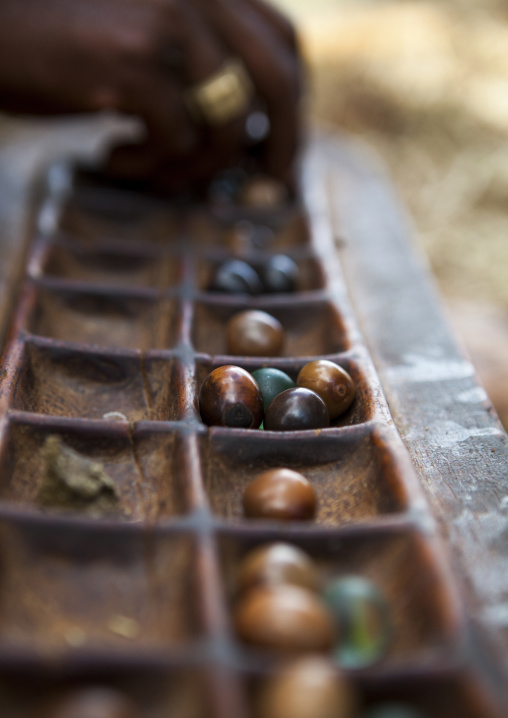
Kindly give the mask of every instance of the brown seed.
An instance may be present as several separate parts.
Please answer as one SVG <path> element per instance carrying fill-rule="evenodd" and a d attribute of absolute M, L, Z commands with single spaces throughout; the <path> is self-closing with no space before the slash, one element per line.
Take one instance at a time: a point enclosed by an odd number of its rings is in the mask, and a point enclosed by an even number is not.
<path fill-rule="evenodd" d="M 232 365 L 225 365 L 214 370 L 207 376 L 202 385 L 199 397 L 199 407 L 202 419 L 208 425 L 224 426 L 244 428 L 258 428 L 263 419 L 264 409 L 264 404 L 261 390 L 251 374 L 242 368 Z"/>
<path fill-rule="evenodd" d="M 89 688 L 76 691 L 63 699 L 53 711 L 49 714 L 50 718 L 136 718 L 138 714 L 128 699 L 120 693 L 115 690 L 107 688 Z"/>
<path fill-rule="evenodd" d="M 239 568 L 237 580 L 239 591 L 244 591 L 257 586 L 271 586 L 281 584 L 287 584 L 296 585 L 317 592 L 319 588 L 319 581 L 315 565 L 307 553 L 292 544 L 280 542 L 262 546 L 249 552 L 243 560 Z"/>
<path fill-rule="evenodd" d="M 350 684 L 327 659 L 317 656 L 309 656 L 294 661 L 263 685 L 257 703 L 257 718 L 351 718 L 356 715 L 356 697 Z"/>
<path fill-rule="evenodd" d="M 333 362 L 326 360 L 315 360 L 305 365 L 301 370 L 297 379 L 297 386 L 312 390 L 322 398 L 328 409 L 331 419 L 336 418 L 345 412 L 353 402 L 355 394 L 355 385 L 348 373 L 341 367 Z"/>
<path fill-rule="evenodd" d="M 225 232 L 222 243 L 234 253 L 239 254 L 254 249 L 267 249 L 273 243 L 275 235 L 273 230 L 268 226 L 262 224 L 250 222 L 246 220 L 242 220 Z"/>
<path fill-rule="evenodd" d="M 275 587 L 263 587 L 251 589 L 238 603 L 234 615 L 234 623 L 238 636 L 243 640 L 260 648 L 294 652 L 328 651 L 335 642 L 335 628 L 334 623 L 325 605 L 316 594 L 309 590 L 286 584 Z"/>
<path fill-rule="evenodd" d="M 239 195 L 239 202 L 245 206 L 256 207 L 266 207 L 273 208 L 285 203 L 288 198 L 288 191 L 284 184 L 278 180 L 267 176 L 261 176 L 252 178 L 245 183 Z"/>
<path fill-rule="evenodd" d="M 284 331 L 279 321 L 266 312 L 255 310 L 247 310 L 234 315 L 228 322 L 226 329 L 227 344 L 229 353 L 236 356 L 280 356 L 284 342 Z"/>
<path fill-rule="evenodd" d="M 258 475 L 247 487 L 244 493 L 243 500 L 244 513 L 247 517 L 283 520 L 310 520 L 315 516 L 317 504 L 316 494 L 311 484 L 301 473 L 285 468 L 279 468 L 266 471 Z"/>

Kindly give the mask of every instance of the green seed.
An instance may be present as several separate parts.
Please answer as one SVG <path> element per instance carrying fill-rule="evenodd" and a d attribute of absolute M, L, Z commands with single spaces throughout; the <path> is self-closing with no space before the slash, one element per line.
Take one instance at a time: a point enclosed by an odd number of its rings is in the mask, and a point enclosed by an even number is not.
<path fill-rule="evenodd" d="M 251 373 L 258 384 L 262 392 L 265 410 L 275 396 L 276 396 L 286 389 L 295 387 L 295 382 L 284 372 L 275 368 L 262 368 Z"/>
<path fill-rule="evenodd" d="M 384 655 L 388 647 L 391 631 L 388 608 L 384 598 L 377 587 L 371 581 L 359 576 L 348 576 L 336 580 L 329 585 L 325 592 L 325 599 L 335 617 L 338 628 L 339 640 L 334 649 L 334 657 L 343 668 L 361 668 L 371 665 Z"/>

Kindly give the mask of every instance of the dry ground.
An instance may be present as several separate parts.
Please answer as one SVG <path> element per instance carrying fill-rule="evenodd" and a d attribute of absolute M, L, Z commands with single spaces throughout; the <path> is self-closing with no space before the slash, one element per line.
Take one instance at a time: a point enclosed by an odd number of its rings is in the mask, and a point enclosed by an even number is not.
<path fill-rule="evenodd" d="M 456 0 L 414 1 L 279 0 L 300 22 L 302 41 L 311 72 L 312 115 L 360 136 L 376 148 L 384 159 L 403 198 L 414 217 L 418 233 L 462 336 L 504 423 L 508 426 L 508 195 L 508 6 L 505 2 Z"/>

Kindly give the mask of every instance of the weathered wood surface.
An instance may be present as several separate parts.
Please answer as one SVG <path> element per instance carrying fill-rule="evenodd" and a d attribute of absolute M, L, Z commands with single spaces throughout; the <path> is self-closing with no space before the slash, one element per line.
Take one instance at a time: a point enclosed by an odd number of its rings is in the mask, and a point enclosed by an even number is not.
<path fill-rule="evenodd" d="M 464 654 L 484 666 L 484 673 L 498 686 L 503 683 L 502 666 L 507 657 L 506 636 L 506 553 L 507 437 L 492 412 L 484 392 L 476 382 L 473 368 L 457 347 L 432 282 L 411 242 L 412 230 L 388 182 L 372 160 L 345 139 L 321 137 L 311 144 L 304 168 L 316 182 L 323 204 L 323 229 L 329 228 L 329 211 L 334 218 L 340 264 L 345 272 L 350 296 L 366 343 L 371 350 L 396 422 L 449 547 L 455 572 L 460 582 L 474 624 L 468 632 Z M 4 327 L 9 314 L 9 300 L 15 303 L 15 268 L 23 264 L 23 238 L 29 187 L 38 162 L 82 148 L 96 147 L 98 135 L 72 126 L 61 135 L 52 131 L 23 137 L 9 150 L 1 177 L 14 200 L 2 203 L 3 214 L 2 250 L 4 290 L 0 328 Z M 431 517 L 414 502 L 408 520 L 423 535 L 432 536 Z M 32 393 L 20 384 L 16 408 L 37 414 L 41 407 L 32 405 Z M 32 341 L 32 352 L 46 353 L 49 345 Z M 340 272 L 336 258 L 331 258 L 328 270 Z M 407 456 L 400 466 L 414 476 Z M 376 389 L 374 404 L 383 405 L 382 393 Z M 208 576 L 212 561 L 206 557 L 202 565 Z M 386 406 L 380 418 L 391 423 Z M 213 524 L 206 522 L 198 531 L 207 532 Z M 420 615 L 435 613 L 425 604 Z M 402 564 L 396 572 L 399 579 L 405 578 Z M 29 420 L 22 416 L 39 430 L 37 417 Z M 348 527 L 338 528 L 347 539 Z M 432 589 L 433 579 L 423 579 Z M 49 376 L 53 382 L 56 372 L 50 370 Z M 405 565 L 418 566 L 408 558 Z M 355 471 L 358 484 L 365 484 Z M 145 430 L 154 430 L 151 421 Z"/>
<path fill-rule="evenodd" d="M 328 175 L 329 198 L 335 226 L 340 257 L 357 317 L 381 378 L 395 422 L 409 451 L 435 515 L 449 544 L 455 568 L 471 613 L 477 617 L 480 637 L 487 635 L 490 649 L 499 651 L 500 662 L 489 667 L 495 672 L 503 663 L 506 674 L 508 664 L 508 439 L 484 390 L 479 383 L 473 366 L 456 340 L 429 270 L 414 240 L 414 231 L 382 168 L 360 147 L 344 138 L 330 137 L 314 147 L 315 159 Z"/>
<path fill-rule="evenodd" d="M 16 121 L 0 117 L 0 348 L 2 347 L 16 289 L 25 267 L 25 252 L 30 233 L 27 223 L 30 219 L 27 212 L 35 174 L 53 159 L 62 156 L 94 156 L 103 145 L 105 138 L 120 125 L 116 122 L 106 119 L 88 121 L 76 120 L 58 122 L 30 121 Z"/>

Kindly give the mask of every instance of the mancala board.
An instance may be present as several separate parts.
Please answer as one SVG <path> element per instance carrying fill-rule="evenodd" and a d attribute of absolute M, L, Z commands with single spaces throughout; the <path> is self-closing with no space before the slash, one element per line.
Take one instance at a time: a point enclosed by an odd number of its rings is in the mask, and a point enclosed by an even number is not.
<path fill-rule="evenodd" d="M 381 701 L 402 701 L 432 718 L 501 716 L 495 686 L 471 642 L 467 612 L 444 544 L 407 451 L 396 429 L 366 342 L 362 337 L 336 250 L 333 219 L 324 200 L 323 178 L 305 160 L 297 199 L 272 208 L 247 208 L 230 201 L 173 202 L 112 186 L 98 178 L 85 178 L 65 161 L 51 166 L 39 181 L 33 208 L 33 229 L 26 270 L 2 361 L 0 393 L 0 670 L 0 715 L 49 718 L 60 697 L 87 687 L 114 688 L 129 699 L 140 717 L 253 718 L 257 690 L 280 668 L 281 656 L 242 644 L 232 626 L 238 566 L 248 550 L 273 541 L 290 542 L 311 554 L 324 582 L 353 573 L 373 580 L 388 601 L 391 618 L 390 646 L 373 666 L 347 671 L 364 709 Z M 203 378 L 214 368 L 231 363 L 251 371 L 266 366 L 281 368 L 294 379 L 305 362 L 325 356 L 347 370 L 357 385 L 356 399 L 346 414 L 323 430 L 278 432 L 205 426 L 199 414 L 198 395 Z M 283 465 L 309 477 L 319 499 L 316 521 L 284 523 L 243 518 L 241 497 L 248 482 L 262 470 Z M 116 512 L 94 512 L 43 498 L 49 439 L 102 466 L 115 487 Z M 301 270 L 296 293 L 254 297 L 221 295 L 207 291 L 215 268 L 232 254 L 258 263 L 274 252 L 290 255 Z M 271 357 L 228 356 L 225 335 L 227 319 L 246 307 L 266 310 L 282 322 L 286 337 L 283 355 Z"/>

